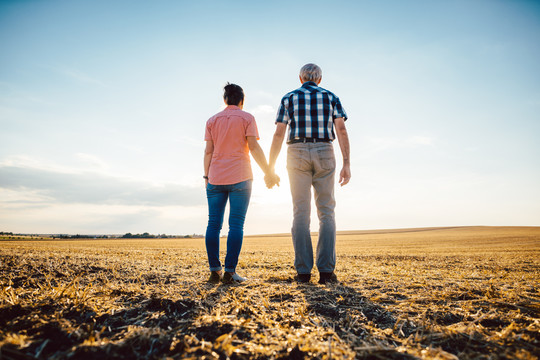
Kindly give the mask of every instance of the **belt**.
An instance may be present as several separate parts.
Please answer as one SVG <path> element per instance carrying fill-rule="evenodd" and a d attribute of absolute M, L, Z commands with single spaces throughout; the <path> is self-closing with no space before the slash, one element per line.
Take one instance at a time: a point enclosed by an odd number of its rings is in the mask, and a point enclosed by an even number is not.
<path fill-rule="evenodd" d="M 319 143 L 323 142 L 328 143 L 332 141 L 332 140 L 327 139 L 311 138 L 307 138 L 303 137 L 305 138 L 297 138 L 287 141 L 287 144 L 304 143 Z"/>

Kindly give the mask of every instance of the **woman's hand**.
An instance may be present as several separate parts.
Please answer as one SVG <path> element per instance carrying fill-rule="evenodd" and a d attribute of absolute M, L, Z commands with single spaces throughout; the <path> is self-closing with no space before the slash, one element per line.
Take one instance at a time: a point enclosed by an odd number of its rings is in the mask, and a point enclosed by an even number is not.
<path fill-rule="evenodd" d="M 273 172 L 266 175 L 265 176 L 265 182 L 268 189 L 271 189 L 275 185 L 279 186 L 280 179 L 278 175 Z"/>

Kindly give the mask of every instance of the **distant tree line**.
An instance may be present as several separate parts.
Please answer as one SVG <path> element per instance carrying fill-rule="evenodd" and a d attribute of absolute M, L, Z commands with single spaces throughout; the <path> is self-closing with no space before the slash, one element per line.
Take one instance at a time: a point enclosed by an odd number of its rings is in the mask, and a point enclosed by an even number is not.
<path fill-rule="evenodd" d="M 78 234 L 74 235 L 61 234 L 59 235 L 52 235 L 53 240 L 54 239 L 107 239 L 110 237 L 107 235 L 82 235 Z"/>
<path fill-rule="evenodd" d="M 141 238 L 150 239 L 158 237 L 156 235 L 152 235 L 146 232 L 142 234 L 138 234 L 126 233 L 126 234 L 121 237 L 123 238 Z"/>
<path fill-rule="evenodd" d="M 127 233 L 120 237 L 122 238 L 135 239 L 153 239 L 160 238 L 158 239 L 171 238 L 203 238 L 204 236 L 199 234 L 185 235 L 170 235 L 162 234 L 154 235 L 147 232 L 141 234 L 137 234 Z M 118 236 L 110 235 L 84 235 L 78 234 L 74 235 L 64 234 L 56 234 L 50 236 L 54 239 L 104 239 L 115 238 Z M 13 232 L 0 232 L 0 235 L 9 236 L 20 235 L 22 234 L 13 234 Z M 26 235 L 29 236 L 35 236 L 33 235 Z"/>
<path fill-rule="evenodd" d="M 149 239 L 162 238 L 160 239 L 167 238 L 201 238 L 204 236 L 198 234 L 178 236 L 179 235 L 172 235 L 160 234 L 156 235 L 150 234 L 146 232 L 142 234 L 136 234 L 128 233 L 124 234 L 121 238 L 137 239 Z"/>

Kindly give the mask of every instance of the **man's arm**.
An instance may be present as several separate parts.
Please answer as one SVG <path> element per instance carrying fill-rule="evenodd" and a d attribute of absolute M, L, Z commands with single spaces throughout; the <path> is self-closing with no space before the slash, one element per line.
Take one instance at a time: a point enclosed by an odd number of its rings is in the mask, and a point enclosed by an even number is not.
<path fill-rule="evenodd" d="M 208 176 L 209 172 L 210 164 L 212 159 L 214 148 L 214 146 L 213 141 L 209 140 L 211 141 L 206 141 L 206 146 L 204 156 L 204 176 Z M 205 179 L 205 183 L 207 186 L 208 182 L 208 179 Z"/>
<path fill-rule="evenodd" d="M 277 125 L 276 130 L 274 134 L 269 156 L 269 166 L 272 172 L 274 172 L 275 164 L 279 155 L 282 146 L 286 131 L 287 124 L 279 122 Z"/>
<path fill-rule="evenodd" d="M 333 120 L 336 129 L 336 133 L 339 143 L 343 159 L 343 166 L 340 175 L 339 183 L 343 186 L 347 184 L 351 178 L 350 163 L 350 145 L 348 135 L 345 124 L 344 118 L 337 118 Z"/>
<path fill-rule="evenodd" d="M 265 181 L 268 188 L 272 188 L 276 183 L 279 187 L 280 178 L 275 172 L 275 164 L 279 155 L 282 146 L 286 131 L 287 124 L 279 122 L 278 121 L 271 146 L 269 158 L 269 165 L 270 173 L 265 177 Z"/>

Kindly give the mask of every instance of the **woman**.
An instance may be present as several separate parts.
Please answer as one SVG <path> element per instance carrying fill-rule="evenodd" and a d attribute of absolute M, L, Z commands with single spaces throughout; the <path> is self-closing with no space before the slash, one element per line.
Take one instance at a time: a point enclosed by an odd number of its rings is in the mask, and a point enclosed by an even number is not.
<path fill-rule="evenodd" d="M 228 83 L 224 88 L 224 101 L 227 105 L 226 109 L 216 114 L 207 121 L 205 134 L 206 146 L 204 160 L 204 174 L 209 210 L 209 218 L 205 241 L 211 274 L 208 281 L 214 283 L 221 281 L 225 283 L 241 282 L 247 280 L 236 273 L 236 268 L 243 240 L 243 230 L 245 218 L 251 194 L 253 174 L 251 169 L 249 151 L 265 174 L 269 175 L 269 168 L 264 154 L 257 141 L 259 137 L 255 120 L 252 115 L 242 110 L 244 102 L 244 92 L 240 86 Z M 222 273 L 222 267 L 219 257 L 219 239 L 222 226 L 225 207 L 228 200 L 230 208 L 229 221 L 229 231 L 227 241 L 227 251 L 225 259 L 225 274 Z"/>

